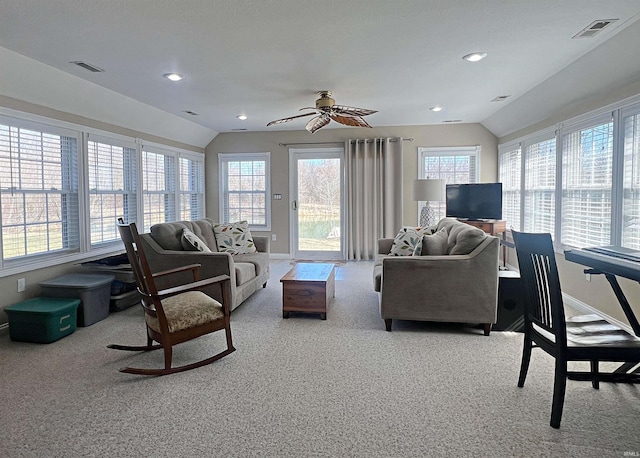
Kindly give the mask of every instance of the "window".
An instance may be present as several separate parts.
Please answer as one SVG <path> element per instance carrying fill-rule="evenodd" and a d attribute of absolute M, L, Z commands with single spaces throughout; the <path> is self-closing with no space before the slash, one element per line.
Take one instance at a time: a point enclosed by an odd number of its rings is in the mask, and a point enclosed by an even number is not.
<path fill-rule="evenodd" d="M 78 149 L 79 137 L 77 133 L 29 122 L 0 117 L 0 200 L 1 208 L 0 219 L 2 230 L 2 256 L 3 266 L 18 262 L 26 263 L 35 256 L 78 251 L 80 244 L 78 186 Z"/>
<path fill-rule="evenodd" d="M 563 133 L 562 172 L 562 200 L 561 243 L 577 247 L 607 245 L 611 243 L 612 183 L 613 160 L 613 121 L 607 121 Z"/>
<path fill-rule="evenodd" d="M 623 177 L 622 234 L 622 246 L 633 249 L 640 249 L 640 106 L 635 106 L 623 113 L 622 120 L 623 150 L 624 154 L 623 167 Z"/>
<path fill-rule="evenodd" d="M 258 230 L 270 230 L 270 153 L 243 153 L 239 154 L 219 154 L 220 192 L 220 222 L 233 222 L 247 219 L 251 229 Z"/>
<path fill-rule="evenodd" d="M 506 222 L 506 227 L 510 229 L 520 230 L 520 220 L 521 210 L 520 206 L 521 194 L 521 148 L 519 146 L 507 147 L 504 151 L 500 151 L 498 159 L 499 171 L 499 180 L 502 184 L 503 198 L 503 218 Z"/>
<path fill-rule="evenodd" d="M 153 225 L 159 223 L 176 221 L 176 154 L 157 151 L 150 151 L 143 147 L 142 156 L 143 200 L 143 219 L 144 229 L 147 230 Z"/>
<path fill-rule="evenodd" d="M 205 189 L 204 182 L 204 161 L 202 157 L 194 157 L 182 154 L 179 158 L 180 204 L 180 220 L 195 220 L 204 218 L 204 193 Z"/>
<path fill-rule="evenodd" d="M 103 243 L 119 243 L 120 239 L 116 224 L 117 218 L 123 217 L 125 221 L 136 221 L 137 212 L 136 177 L 136 144 L 127 146 L 117 144 L 114 140 L 105 139 L 90 135 L 87 146 L 88 156 L 89 208 L 90 242 L 92 246 Z"/>
<path fill-rule="evenodd" d="M 524 164 L 524 232 L 536 232 L 549 233 L 553 236 L 555 232 L 555 198 L 556 176 L 556 139 L 554 133 L 553 137 L 527 145 L 525 149 Z"/>
<path fill-rule="evenodd" d="M 418 179 L 444 179 L 446 184 L 458 184 L 475 183 L 478 181 L 479 169 L 479 161 L 480 147 L 467 147 L 418 148 L 419 156 L 419 162 Z M 434 210 L 436 222 L 446 216 L 446 201 L 429 203 Z M 419 202 L 418 207 L 419 212 L 425 202 Z"/>

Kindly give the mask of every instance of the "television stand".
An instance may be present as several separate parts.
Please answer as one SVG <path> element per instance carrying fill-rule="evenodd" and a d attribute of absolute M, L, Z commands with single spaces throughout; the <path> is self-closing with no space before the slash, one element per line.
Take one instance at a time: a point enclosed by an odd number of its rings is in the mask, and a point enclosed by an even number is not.
<path fill-rule="evenodd" d="M 482 230 L 488 234 L 493 236 L 497 236 L 500 234 L 503 241 L 507 240 L 506 239 L 506 220 L 467 220 L 461 219 L 459 220 L 469 225 L 473 226 Z M 503 258 L 503 265 L 506 266 L 506 248 L 505 244 L 502 244 Z"/>

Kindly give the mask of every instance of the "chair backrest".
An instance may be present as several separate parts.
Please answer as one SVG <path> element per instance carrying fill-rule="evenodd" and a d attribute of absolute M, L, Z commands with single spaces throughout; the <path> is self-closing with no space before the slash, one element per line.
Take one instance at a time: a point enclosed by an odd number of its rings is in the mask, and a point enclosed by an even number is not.
<path fill-rule="evenodd" d="M 138 290 L 143 297 L 143 305 L 146 310 L 153 310 L 156 304 L 153 303 L 153 295 L 157 296 L 158 291 L 151 271 L 148 264 L 135 223 L 126 224 L 119 220 L 117 226 L 122 240 L 125 246 L 126 252 L 135 277 Z"/>
<path fill-rule="evenodd" d="M 547 233 L 523 233 L 512 230 L 518 260 L 525 303 L 525 325 L 530 328 L 533 323 L 548 332 L 555 335 L 555 344 L 566 347 L 566 326 L 563 301 L 551 235 Z"/>

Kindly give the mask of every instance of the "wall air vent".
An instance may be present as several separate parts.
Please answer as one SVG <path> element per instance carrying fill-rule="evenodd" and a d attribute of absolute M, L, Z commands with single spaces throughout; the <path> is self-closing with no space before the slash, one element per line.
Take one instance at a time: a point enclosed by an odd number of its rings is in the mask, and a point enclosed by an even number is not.
<path fill-rule="evenodd" d="M 81 61 L 72 61 L 71 64 L 74 64 L 86 70 L 93 72 L 104 72 L 104 70 L 98 67 L 88 63 Z"/>
<path fill-rule="evenodd" d="M 510 97 L 510 95 L 500 95 L 502 96 L 498 96 L 493 99 L 492 102 L 502 102 L 506 100 L 506 99 Z"/>
<path fill-rule="evenodd" d="M 443 123 L 459 123 L 463 121 L 459 119 L 454 119 L 456 120 L 445 120 L 441 122 Z"/>
<path fill-rule="evenodd" d="M 618 19 L 605 19 L 601 20 L 597 20 L 593 22 L 572 37 L 573 39 L 578 38 L 590 38 L 594 36 L 600 32 L 614 22 L 618 21 Z"/>
<path fill-rule="evenodd" d="M 184 110 L 183 112 L 190 115 L 195 116 L 199 116 L 199 114 L 193 111 L 189 110 Z"/>

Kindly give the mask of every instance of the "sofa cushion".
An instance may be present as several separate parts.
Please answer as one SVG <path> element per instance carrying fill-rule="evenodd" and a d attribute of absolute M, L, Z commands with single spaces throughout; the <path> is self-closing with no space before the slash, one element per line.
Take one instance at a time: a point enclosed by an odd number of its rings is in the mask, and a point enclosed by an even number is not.
<path fill-rule="evenodd" d="M 216 251 L 216 245 L 213 230 L 213 222 L 209 219 L 203 219 L 194 221 L 184 221 L 161 223 L 151 226 L 150 231 L 151 238 L 161 247 L 166 250 L 184 251 L 182 240 L 182 235 L 184 228 L 188 229 L 204 242 L 207 247 L 213 251 Z"/>
<path fill-rule="evenodd" d="M 488 236 L 485 232 L 477 228 L 461 223 L 467 228 L 463 228 L 454 232 L 454 236 L 453 245 L 448 253 L 451 255 L 465 255 L 470 253 Z M 449 241 L 451 241 L 451 235 L 450 233 Z"/>
<path fill-rule="evenodd" d="M 258 276 L 265 274 L 269 271 L 269 253 L 255 252 L 257 253 L 245 254 L 239 254 L 234 256 L 235 263 L 252 263 L 255 267 L 255 275 Z"/>
<path fill-rule="evenodd" d="M 255 253 L 256 250 L 247 220 L 226 224 L 214 224 L 213 229 L 215 236 L 218 251 L 231 253 L 232 255 L 248 253 Z"/>
<path fill-rule="evenodd" d="M 234 264 L 236 276 L 236 286 L 239 286 L 255 278 L 256 276 L 256 269 L 254 264 L 246 262 L 236 262 Z"/>
<path fill-rule="evenodd" d="M 188 251 L 212 252 L 201 239 L 188 229 L 184 227 L 182 234 L 181 241 L 183 249 Z"/>
<path fill-rule="evenodd" d="M 389 254 L 395 256 L 412 256 L 421 253 L 422 243 L 422 239 L 428 228 L 420 227 L 414 227 L 404 226 L 398 233 L 395 238 Z"/>
<path fill-rule="evenodd" d="M 424 235 L 422 242 L 422 255 L 446 255 L 448 250 L 448 234 L 445 227 L 441 229 L 432 235 Z"/>

